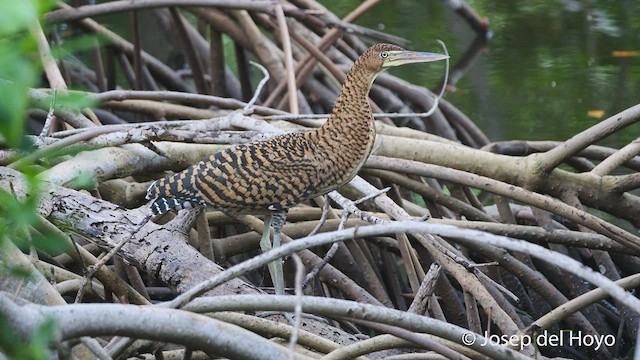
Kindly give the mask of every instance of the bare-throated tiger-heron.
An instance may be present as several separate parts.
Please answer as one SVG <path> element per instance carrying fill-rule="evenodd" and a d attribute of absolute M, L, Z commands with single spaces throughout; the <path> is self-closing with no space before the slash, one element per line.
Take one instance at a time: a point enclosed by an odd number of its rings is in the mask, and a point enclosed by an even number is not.
<path fill-rule="evenodd" d="M 390 67 L 411 63 L 437 61 L 449 57 L 441 54 L 409 51 L 393 44 L 375 44 L 358 58 L 350 70 L 328 119 L 320 128 L 307 132 L 290 133 L 274 137 L 264 141 L 249 143 L 229 148 L 212 155 L 207 159 L 172 176 L 155 181 L 147 190 L 147 199 L 154 199 L 150 207 L 153 215 L 163 214 L 169 210 L 204 206 L 231 214 L 270 214 L 263 233 L 263 241 L 269 242 L 270 223 L 274 231 L 274 244 L 279 242 L 280 232 L 286 218 L 286 213 L 289 208 L 303 201 L 326 194 L 350 181 L 364 164 L 372 149 L 375 139 L 375 124 L 368 98 L 369 91 L 376 76 Z M 276 284 L 276 292 L 282 293 L 283 285 Z"/>

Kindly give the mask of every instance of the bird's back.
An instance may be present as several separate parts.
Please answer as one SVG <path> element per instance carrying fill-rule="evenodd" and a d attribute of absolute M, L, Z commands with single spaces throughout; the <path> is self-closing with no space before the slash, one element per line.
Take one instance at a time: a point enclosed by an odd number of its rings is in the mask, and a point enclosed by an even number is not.
<path fill-rule="evenodd" d="M 327 177 L 323 175 L 321 160 L 316 157 L 316 144 L 311 133 L 294 133 L 281 135 L 265 141 L 245 144 L 226 149 L 177 174 L 154 182 L 147 191 L 147 199 L 158 199 L 152 206 L 152 212 L 159 215 L 173 208 L 186 208 L 200 205 L 235 213 L 255 213 L 288 208 L 317 194 L 317 189 L 324 188 L 323 183 Z"/>

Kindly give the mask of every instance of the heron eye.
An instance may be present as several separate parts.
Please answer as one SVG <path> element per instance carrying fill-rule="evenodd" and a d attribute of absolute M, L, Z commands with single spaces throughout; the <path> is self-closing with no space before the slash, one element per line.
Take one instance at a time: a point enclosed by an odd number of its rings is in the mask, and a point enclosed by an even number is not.
<path fill-rule="evenodd" d="M 385 51 L 384 51 L 380 53 L 380 55 L 382 58 L 386 58 L 388 57 L 388 53 Z"/>

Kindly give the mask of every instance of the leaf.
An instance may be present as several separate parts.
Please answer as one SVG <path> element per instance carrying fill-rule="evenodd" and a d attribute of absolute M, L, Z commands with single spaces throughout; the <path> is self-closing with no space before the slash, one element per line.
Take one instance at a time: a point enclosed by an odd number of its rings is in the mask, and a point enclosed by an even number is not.
<path fill-rule="evenodd" d="M 612 56 L 615 57 L 635 57 L 640 56 L 640 51 L 624 50 L 616 50 L 612 51 Z"/>
<path fill-rule="evenodd" d="M 77 189 L 84 189 L 88 190 L 95 189 L 96 183 L 94 177 L 90 173 L 81 173 L 75 176 L 71 182 L 70 187 Z"/>
<path fill-rule="evenodd" d="M 95 106 L 95 101 L 85 95 L 76 93 L 72 93 L 58 92 L 56 96 L 54 107 L 58 108 L 61 107 L 73 108 L 79 110 L 89 107 Z"/>
<path fill-rule="evenodd" d="M 12 34 L 26 29 L 28 25 L 38 17 L 38 7 L 36 2 L 28 0 L 26 1 L 5 1 L 2 5 L 2 11 L 0 11 L 0 36 L 5 36 L 8 34 Z"/>
<path fill-rule="evenodd" d="M 593 110 L 588 110 L 587 112 L 587 116 L 590 117 L 594 118 L 599 119 L 603 117 L 605 113 L 605 111 L 600 109 L 595 109 Z"/>

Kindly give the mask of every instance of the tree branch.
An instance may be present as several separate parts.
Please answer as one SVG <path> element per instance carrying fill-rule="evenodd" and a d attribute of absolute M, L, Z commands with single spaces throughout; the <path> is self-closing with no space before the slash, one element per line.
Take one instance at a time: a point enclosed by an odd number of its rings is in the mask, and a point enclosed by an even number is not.
<path fill-rule="evenodd" d="M 10 311 L 32 319 L 30 324 L 34 329 L 36 324 L 48 318 L 53 319 L 57 326 L 61 340 L 67 340 L 85 336 L 100 336 L 117 335 L 142 338 L 171 343 L 183 344 L 190 348 L 203 350 L 211 354 L 218 354 L 230 358 L 263 359 L 284 359 L 287 355 L 286 348 L 240 327 L 201 315 L 179 310 L 120 304 L 78 304 L 63 306 L 45 307 L 33 304 L 15 305 L 4 293 L 0 293 L 0 313 L 6 314 Z M 297 353 L 299 359 L 311 359 L 309 358 Z M 96 314 L 100 314 L 100 321 L 95 321 Z"/>
<path fill-rule="evenodd" d="M 582 150 L 613 133 L 630 125 L 636 122 L 640 119 L 640 105 L 636 105 L 608 118 L 580 133 L 572 137 L 557 147 L 542 154 L 536 154 L 532 155 L 538 165 L 537 171 L 541 174 L 545 174 L 549 173 L 559 165 Z"/>
<path fill-rule="evenodd" d="M 516 186 L 503 183 L 494 179 L 436 165 L 426 164 L 414 161 L 385 158 L 377 156 L 370 156 L 367 162 L 368 167 L 399 171 L 412 174 L 436 178 L 477 188 L 524 202 L 554 213 L 582 225 L 636 250 L 640 252 L 640 238 L 616 226 L 585 212 L 567 205 L 556 199 L 526 190 Z"/>

